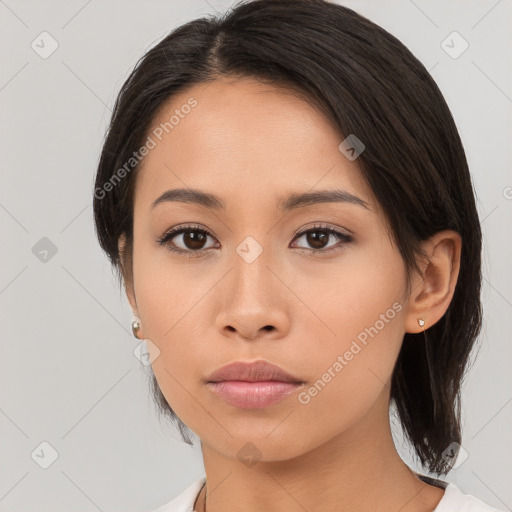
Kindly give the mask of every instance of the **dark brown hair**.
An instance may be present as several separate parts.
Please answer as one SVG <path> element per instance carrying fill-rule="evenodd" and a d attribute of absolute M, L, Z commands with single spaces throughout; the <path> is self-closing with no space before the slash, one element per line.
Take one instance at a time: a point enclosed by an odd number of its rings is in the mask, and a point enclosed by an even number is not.
<path fill-rule="evenodd" d="M 137 163 L 130 160 L 134 151 L 141 147 L 157 111 L 173 95 L 195 84 L 209 82 L 221 75 L 252 77 L 264 82 L 294 88 L 316 105 L 335 123 L 343 137 L 353 133 L 367 146 L 356 162 L 385 213 L 395 241 L 410 275 L 416 264 L 420 242 L 445 229 L 457 230 L 462 239 L 460 272 L 452 301 L 444 316 L 424 333 L 405 335 L 392 377 L 391 398 L 395 405 L 403 428 L 422 464 L 435 474 L 448 473 L 452 463 L 442 452 L 453 442 L 461 443 L 460 390 L 471 352 L 481 328 L 481 232 L 470 175 L 462 143 L 450 111 L 438 87 L 426 69 L 397 38 L 349 8 L 322 0 L 254 0 L 239 2 L 223 15 L 210 15 L 179 26 L 143 56 L 123 85 L 117 98 L 98 166 L 94 195 L 94 215 L 99 242 L 118 274 L 119 282 L 131 278 L 131 256 L 133 237 L 133 199 Z M 177 424 L 184 440 L 190 443 L 185 426 L 166 402 L 153 374 L 152 383 L 156 404 Z M 125 266 L 121 265 L 117 242 L 122 234 L 126 235 Z"/>

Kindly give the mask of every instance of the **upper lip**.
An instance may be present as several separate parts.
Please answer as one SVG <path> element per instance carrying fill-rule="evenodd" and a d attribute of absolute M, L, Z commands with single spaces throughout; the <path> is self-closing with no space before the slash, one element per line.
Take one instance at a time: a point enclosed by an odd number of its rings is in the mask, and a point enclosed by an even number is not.
<path fill-rule="evenodd" d="M 291 375 L 278 366 L 262 360 L 251 362 L 237 361 L 223 366 L 214 372 L 207 378 L 208 382 L 216 382 L 230 380 L 236 380 L 252 382 L 263 381 L 276 381 L 301 383 L 301 380 Z"/>

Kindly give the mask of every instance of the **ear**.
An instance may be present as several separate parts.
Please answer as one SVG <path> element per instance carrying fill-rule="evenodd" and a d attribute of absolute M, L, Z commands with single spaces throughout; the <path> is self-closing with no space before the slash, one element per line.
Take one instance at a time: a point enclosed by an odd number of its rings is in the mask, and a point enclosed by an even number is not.
<path fill-rule="evenodd" d="M 119 237 L 118 244 L 118 250 L 120 259 L 121 271 L 126 295 L 134 316 L 140 318 L 136 301 L 134 286 L 132 260 L 133 262 L 132 255 L 128 252 L 134 249 L 130 248 L 127 250 L 125 233 L 124 233 Z M 138 336 L 141 340 L 144 338 L 142 324 L 138 332 Z"/>
<path fill-rule="evenodd" d="M 452 230 L 446 230 L 437 233 L 420 245 L 427 256 L 419 262 L 421 273 L 415 273 L 411 280 L 411 293 L 408 300 L 408 307 L 405 322 L 405 333 L 416 333 L 426 330 L 440 320 L 450 305 L 453 296 L 459 273 L 461 248 L 462 243 L 460 235 Z M 424 325 L 420 326 L 418 322 L 419 318 L 424 320 Z"/>

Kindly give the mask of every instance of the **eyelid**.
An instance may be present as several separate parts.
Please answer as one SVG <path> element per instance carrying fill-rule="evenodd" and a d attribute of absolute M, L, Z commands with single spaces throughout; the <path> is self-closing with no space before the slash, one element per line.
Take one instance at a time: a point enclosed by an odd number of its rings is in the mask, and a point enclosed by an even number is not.
<path fill-rule="evenodd" d="M 349 230 L 345 228 L 341 228 L 337 226 L 326 223 L 318 222 L 304 228 L 300 228 L 295 234 L 294 236 L 302 235 L 303 234 L 316 229 L 320 230 L 324 230 L 338 233 L 348 238 L 353 237 L 353 233 Z"/>

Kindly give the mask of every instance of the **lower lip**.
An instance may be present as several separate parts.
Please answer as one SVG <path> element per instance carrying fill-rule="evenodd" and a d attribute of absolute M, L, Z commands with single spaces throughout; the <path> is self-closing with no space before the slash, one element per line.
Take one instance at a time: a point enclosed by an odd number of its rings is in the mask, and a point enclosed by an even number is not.
<path fill-rule="evenodd" d="M 209 382 L 208 385 L 211 390 L 231 404 L 237 407 L 248 409 L 261 409 L 276 403 L 282 400 L 297 390 L 302 385 L 299 383 L 294 383 L 278 381 L 260 381 L 256 382 L 238 381 L 222 381 L 218 382 Z"/>

